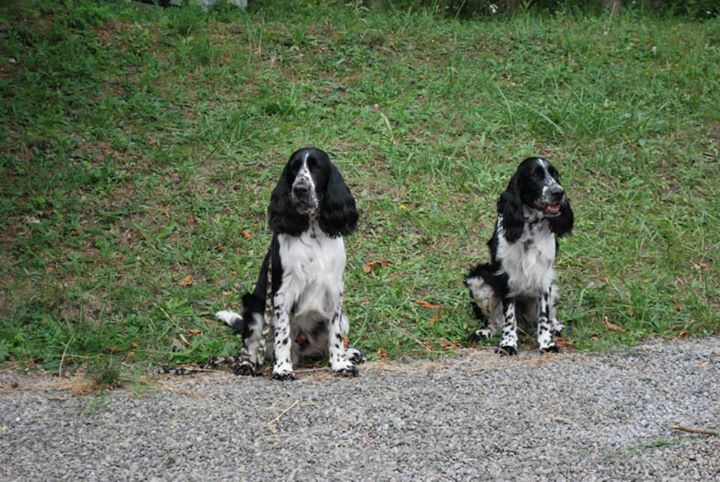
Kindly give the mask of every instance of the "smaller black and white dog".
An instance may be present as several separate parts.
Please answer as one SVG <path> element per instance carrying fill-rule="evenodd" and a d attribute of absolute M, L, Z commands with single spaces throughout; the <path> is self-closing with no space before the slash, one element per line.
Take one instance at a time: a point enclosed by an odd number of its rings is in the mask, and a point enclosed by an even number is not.
<path fill-rule="evenodd" d="M 216 316 L 242 334 L 244 347 L 252 363 L 235 372 L 245 375 L 254 375 L 256 370 L 263 362 L 258 355 L 264 319 L 267 292 L 271 293 L 274 330 L 267 334 L 275 341 L 268 343 L 268 355 L 273 361 L 273 379 L 294 380 L 293 366 L 303 359 L 320 357 L 329 352 L 329 365 L 333 372 L 344 375 L 355 376 L 359 373 L 355 366 L 365 360 L 358 350 L 345 348 L 343 338 L 350 327 L 343 311 L 343 278 L 346 261 L 343 237 L 352 233 L 356 228 L 358 217 L 354 198 L 338 170 L 324 151 L 314 148 L 305 148 L 294 152 L 290 157 L 271 196 L 269 210 L 269 225 L 273 233 L 271 244 L 263 262 L 253 293 L 243 295 L 243 315 L 228 311 L 219 311 Z M 270 268 L 271 287 L 268 291 L 268 272 Z"/>
<path fill-rule="evenodd" d="M 517 353 L 517 320 L 528 322 L 537 320 L 537 338 L 540 352 L 558 351 L 553 335 L 561 333 L 563 326 L 557 319 L 554 304 L 557 296 L 553 268 L 558 246 L 557 238 L 572 232 L 574 217 L 569 200 L 560 184 L 558 170 L 544 158 L 532 157 L 521 162 L 497 204 L 497 219 L 493 236 L 488 242 L 491 260 L 472 269 L 464 281 L 470 291 L 474 312 L 485 324 L 484 328 L 476 331 L 473 338 L 486 340 L 502 331 L 499 352 L 510 355 Z"/>

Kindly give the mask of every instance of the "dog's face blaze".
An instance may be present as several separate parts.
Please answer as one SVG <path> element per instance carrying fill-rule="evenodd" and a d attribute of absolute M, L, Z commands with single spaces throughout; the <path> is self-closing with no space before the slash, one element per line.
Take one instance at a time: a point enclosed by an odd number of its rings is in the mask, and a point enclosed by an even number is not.
<path fill-rule="evenodd" d="M 566 202 L 565 191 L 561 185 L 557 169 L 547 160 L 537 157 L 531 157 L 522 162 L 518 167 L 516 173 L 519 191 L 523 204 L 541 212 L 547 217 L 560 216 L 562 204 Z"/>
<path fill-rule="evenodd" d="M 326 153 L 317 149 L 302 149 L 294 154 L 288 162 L 287 177 L 287 183 L 291 186 L 290 195 L 291 202 L 298 213 L 308 215 L 317 213 L 330 176 L 330 160 Z"/>

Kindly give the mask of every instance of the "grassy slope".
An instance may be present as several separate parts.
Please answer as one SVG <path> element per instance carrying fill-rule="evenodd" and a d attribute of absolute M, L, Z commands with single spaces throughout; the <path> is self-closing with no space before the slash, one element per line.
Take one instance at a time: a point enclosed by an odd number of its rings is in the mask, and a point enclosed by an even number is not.
<path fill-rule="evenodd" d="M 556 161 L 575 204 L 576 234 L 563 241 L 557 269 L 564 287 L 561 317 L 573 321 L 569 341 L 582 350 L 631 343 L 647 335 L 707 334 L 720 332 L 718 157 L 720 149 L 720 19 L 698 23 L 640 18 L 515 17 L 511 19 L 463 22 L 416 14 L 366 12 L 348 7 L 301 7 L 289 2 L 273 9 L 216 12 L 208 17 L 193 9 L 147 10 L 116 3 L 37 8 L 18 2 L 4 9 L 0 80 L 3 131 L 0 140 L 0 317 L 0 356 L 19 361 L 42 360 L 48 368 L 90 360 L 200 360 L 209 355 L 232 352 L 238 341 L 211 317 L 217 308 L 238 307 L 241 292 L 250 288 L 269 240 L 264 214 L 272 185 L 291 150 L 310 143 L 329 150 L 354 190 L 362 213 L 360 232 L 348 240 L 347 302 L 353 343 L 372 353 L 382 348 L 391 355 L 440 353 L 463 341 L 474 326 L 461 278 L 470 265 L 486 257 L 484 244 L 491 232 L 495 199 L 522 157 L 538 153 Z M 172 340 L 200 329 L 181 353 L 170 352 Z M 362 264 L 377 258 L 392 264 L 365 275 Z M 444 305 L 438 316 L 414 302 L 421 299 Z M 628 330 L 623 335 L 606 329 L 606 319 Z M 180 286 L 187 274 L 193 277 L 192 286 Z"/>

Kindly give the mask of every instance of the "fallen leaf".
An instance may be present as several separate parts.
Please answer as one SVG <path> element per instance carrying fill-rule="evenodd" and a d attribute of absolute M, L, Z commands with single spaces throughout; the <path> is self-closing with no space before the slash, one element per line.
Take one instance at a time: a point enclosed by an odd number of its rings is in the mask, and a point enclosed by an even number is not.
<path fill-rule="evenodd" d="M 233 294 L 233 292 L 231 291 L 223 291 L 222 294 L 224 296 L 229 296 Z"/>
<path fill-rule="evenodd" d="M 193 279 L 191 275 L 188 275 L 182 279 L 179 283 L 180 286 L 185 287 L 189 286 L 193 284 Z"/>
<path fill-rule="evenodd" d="M 389 355 L 386 349 L 384 348 L 380 348 L 376 351 L 376 355 L 380 358 L 383 359 L 388 358 Z"/>
<path fill-rule="evenodd" d="M 557 346 L 564 349 L 572 349 L 572 343 L 570 342 L 565 338 L 556 337 L 554 340 Z"/>
<path fill-rule="evenodd" d="M 690 260 L 690 262 L 695 269 L 705 270 L 710 268 L 710 265 L 708 263 L 702 262 L 696 262 L 692 260 Z"/>
<path fill-rule="evenodd" d="M 373 271 L 377 266 L 381 266 L 385 267 L 389 265 L 390 263 L 389 261 L 385 260 L 373 260 L 368 262 L 363 265 L 363 270 L 365 273 L 369 273 Z"/>
<path fill-rule="evenodd" d="M 96 382 L 92 380 L 83 378 L 76 378 L 68 384 L 66 388 L 71 394 L 78 396 L 87 395 L 93 392 L 98 388 Z"/>
<path fill-rule="evenodd" d="M 242 235 L 245 239 L 249 240 L 253 239 L 253 236 L 249 230 L 246 229 L 242 231 Z"/>
<path fill-rule="evenodd" d="M 442 308 L 442 305 L 438 305 L 432 304 L 424 300 L 416 300 L 416 303 L 423 308 L 434 310 L 438 310 Z"/>
<path fill-rule="evenodd" d="M 448 340 L 444 338 L 440 338 L 438 342 L 443 349 L 457 349 L 461 347 L 459 343 Z"/>
<path fill-rule="evenodd" d="M 198 329 L 189 329 L 188 332 L 189 336 L 193 336 L 195 335 L 202 334 L 203 332 L 202 330 Z"/>
<path fill-rule="evenodd" d="M 609 320 L 605 319 L 604 321 L 605 327 L 611 331 L 619 333 L 626 333 L 627 331 L 626 329 L 609 321 Z"/>
<path fill-rule="evenodd" d="M 429 325 L 432 326 L 438 321 L 440 317 L 440 313 L 438 311 L 429 322 Z"/>
<path fill-rule="evenodd" d="M 186 219 L 187 223 L 191 225 L 195 225 L 197 222 L 196 218 L 192 215 L 189 215 Z"/>

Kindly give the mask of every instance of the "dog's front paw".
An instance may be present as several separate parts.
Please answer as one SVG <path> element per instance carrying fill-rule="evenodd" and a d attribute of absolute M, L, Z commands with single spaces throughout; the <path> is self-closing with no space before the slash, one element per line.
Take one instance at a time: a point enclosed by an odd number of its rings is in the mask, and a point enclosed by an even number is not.
<path fill-rule="evenodd" d="M 272 379 L 280 381 L 293 381 L 297 380 L 297 376 L 291 371 L 287 372 L 283 372 L 273 371 L 272 378 Z"/>
<path fill-rule="evenodd" d="M 559 351 L 559 347 L 555 343 L 554 341 L 547 344 L 545 344 L 539 347 L 539 351 L 542 353 L 558 353 Z"/>
<path fill-rule="evenodd" d="M 487 329 L 479 329 L 472 333 L 469 337 L 469 342 L 475 342 L 487 340 L 492 337 L 492 330 L 485 328 Z"/>
<path fill-rule="evenodd" d="M 336 374 L 344 376 L 354 377 L 358 376 L 359 372 L 355 365 L 346 355 L 342 354 L 343 355 L 338 354 L 330 357 L 329 365 L 332 371 Z"/>
<path fill-rule="evenodd" d="M 233 371 L 235 375 L 242 376 L 256 376 L 256 368 L 255 364 L 248 361 L 243 361 L 233 366 Z"/>
<path fill-rule="evenodd" d="M 276 361 L 273 366 L 272 378 L 276 380 L 287 381 L 296 380 L 292 365 L 288 360 L 283 361 Z"/>
<path fill-rule="evenodd" d="M 553 336 L 560 336 L 564 328 L 564 324 L 560 321 L 556 319 L 550 322 L 550 331 Z"/>
<path fill-rule="evenodd" d="M 359 376 L 359 371 L 356 366 L 353 365 L 348 368 L 342 368 L 338 370 L 333 370 L 334 373 L 341 376 L 350 377 L 355 377 Z"/>
<path fill-rule="evenodd" d="M 495 351 L 499 354 L 503 356 L 512 356 L 517 355 L 517 344 L 509 344 L 511 343 L 505 344 L 501 343 Z"/>
<path fill-rule="evenodd" d="M 348 348 L 346 351 L 346 356 L 349 361 L 354 365 L 359 365 L 365 362 L 366 358 L 364 354 L 358 350 L 353 348 Z"/>

